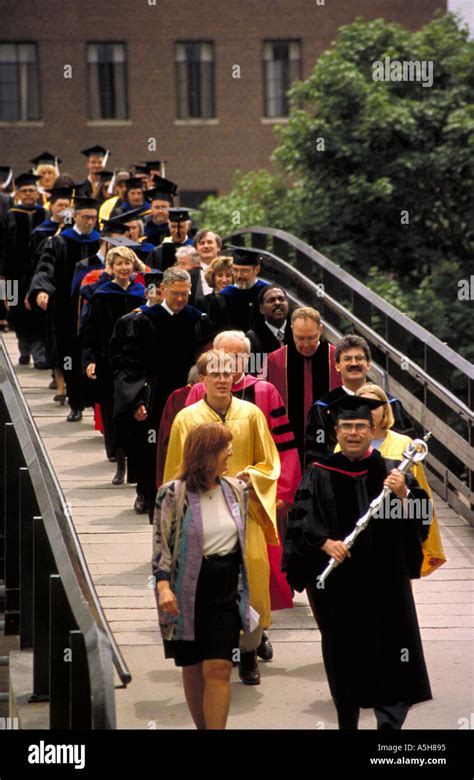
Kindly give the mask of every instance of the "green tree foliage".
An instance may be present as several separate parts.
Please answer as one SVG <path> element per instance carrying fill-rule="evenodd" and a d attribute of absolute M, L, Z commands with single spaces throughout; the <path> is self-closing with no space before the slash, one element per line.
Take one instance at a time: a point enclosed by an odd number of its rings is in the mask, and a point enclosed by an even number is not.
<path fill-rule="evenodd" d="M 334 45 L 321 56 L 310 76 L 290 89 L 291 111 L 287 125 L 275 129 L 279 143 L 273 155 L 280 172 L 278 179 L 263 171 L 238 177 L 231 195 L 207 201 L 204 213 L 207 220 L 214 219 L 227 230 L 236 228 L 225 217 L 236 203 L 241 205 L 241 226 L 258 225 L 280 227 L 293 232 L 365 282 L 453 347 L 467 356 L 472 355 L 473 331 L 472 301 L 458 300 L 458 282 L 473 273 L 474 91 L 474 44 L 459 19 L 444 13 L 415 33 L 382 19 L 366 22 L 361 18 L 342 28 Z M 402 62 L 432 62 L 432 86 L 424 86 L 422 81 L 374 80 L 374 62 L 386 60 Z M 292 183 L 284 185 L 282 174 Z"/>

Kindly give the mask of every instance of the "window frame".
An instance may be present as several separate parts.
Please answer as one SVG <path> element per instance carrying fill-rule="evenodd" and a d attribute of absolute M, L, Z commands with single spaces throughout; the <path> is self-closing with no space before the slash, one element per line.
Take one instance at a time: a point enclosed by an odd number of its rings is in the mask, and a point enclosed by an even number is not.
<path fill-rule="evenodd" d="M 179 39 L 174 41 L 175 77 L 176 101 L 176 120 L 183 122 L 209 122 L 217 118 L 216 99 L 216 48 L 214 40 L 204 39 Z M 199 115 L 193 115 L 190 111 L 190 85 L 187 68 L 191 64 L 186 55 L 184 60 L 179 59 L 178 55 L 180 46 L 186 47 L 192 44 L 202 46 L 206 45 L 210 46 L 212 58 L 209 60 L 200 59 L 198 63 L 201 66 L 207 62 L 210 66 L 209 97 L 210 113 L 207 115 L 203 114 L 203 109 L 202 70 L 200 66 L 199 96 L 200 98 Z M 181 65 L 186 66 L 185 89 L 184 97 L 181 93 Z M 182 106 L 186 105 L 186 113 L 182 114 Z"/>
<path fill-rule="evenodd" d="M 295 82 L 303 78 L 303 40 L 300 38 L 266 38 L 262 40 L 262 75 L 263 97 L 263 119 L 269 121 L 276 121 L 285 120 L 289 117 L 290 109 L 289 102 L 287 96 L 288 91 Z M 299 55 L 298 59 L 293 60 L 297 65 L 296 67 L 298 72 L 294 78 L 290 79 L 290 72 L 288 72 L 289 82 L 286 90 L 283 90 L 282 99 L 287 102 L 287 112 L 272 115 L 269 110 L 271 98 L 268 91 L 267 68 L 267 63 L 277 61 L 274 59 L 266 59 L 266 47 L 269 45 L 273 46 L 279 44 L 287 44 L 289 53 L 291 44 L 297 44 L 299 48 Z M 288 55 L 288 71 L 290 70 L 290 65 L 291 59 Z"/>
<path fill-rule="evenodd" d="M 87 114 L 88 122 L 127 122 L 130 118 L 129 93 L 128 84 L 129 80 L 128 63 L 128 46 L 127 41 L 111 40 L 88 40 L 85 45 L 86 51 L 87 89 L 88 94 L 87 103 Z M 109 64 L 114 66 L 113 70 L 114 76 L 113 84 L 114 88 L 113 98 L 115 111 L 113 116 L 104 116 L 102 109 L 102 103 L 101 84 L 99 76 L 99 66 Z M 97 58 L 96 61 L 89 61 L 89 52 L 91 47 L 99 47 L 102 46 L 121 46 L 124 54 L 123 62 L 114 62 L 108 63 L 101 61 Z M 115 73 L 115 66 L 123 65 L 123 98 L 124 116 L 117 116 L 117 83 Z M 91 77 L 91 68 L 96 68 L 97 90 L 97 94 L 94 99 L 93 93 L 94 86 Z M 99 115 L 94 116 L 94 100 L 96 101 L 99 108 Z"/>
<path fill-rule="evenodd" d="M 14 47 L 16 60 L 5 64 L 10 64 L 16 66 L 17 106 L 17 116 L 14 118 L 0 118 L 0 124 L 21 123 L 38 123 L 42 120 L 41 103 L 40 54 L 39 45 L 37 41 L 27 40 L 0 40 L 0 47 L 5 46 L 10 46 Z M 31 65 L 35 68 L 31 71 L 34 75 L 34 87 L 33 102 L 36 102 L 36 113 L 32 116 L 28 116 L 28 107 L 31 102 L 31 98 L 29 89 L 30 83 L 30 76 L 27 65 Z M 31 63 L 27 60 L 22 62 L 20 58 L 20 52 L 19 47 L 28 46 L 32 47 L 34 58 Z"/>

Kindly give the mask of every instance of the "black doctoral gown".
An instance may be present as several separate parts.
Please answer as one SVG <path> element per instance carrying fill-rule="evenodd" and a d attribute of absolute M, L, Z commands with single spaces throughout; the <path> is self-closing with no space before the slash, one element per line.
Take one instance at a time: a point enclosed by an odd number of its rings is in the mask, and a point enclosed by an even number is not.
<path fill-rule="evenodd" d="M 82 337 L 82 368 L 84 372 L 90 363 L 95 363 L 97 379 L 88 381 L 91 398 L 100 403 L 106 402 L 113 406 L 113 374 L 109 354 L 109 347 L 115 324 L 122 317 L 128 314 L 145 303 L 145 290 L 142 284 L 134 282 L 125 290 L 112 281 L 106 281 L 97 288 L 91 297 L 88 315 L 81 333 Z"/>
<path fill-rule="evenodd" d="M 211 324 L 206 315 L 189 305 L 176 315 L 171 315 L 160 303 L 151 307 L 142 306 L 136 314 L 119 320 L 116 324 L 110 345 L 110 350 L 115 382 L 114 403 L 114 417 L 118 419 L 132 416 L 140 404 L 144 404 L 148 412 L 148 418 L 140 424 L 143 446 L 146 452 L 141 459 L 142 467 L 146 472 L 145 480 L 147 485 L 146 496 L 153 503 L 156 492 L 156 444 L 161 416 L 167 399 L 171 392 L 186 385 L 188 372 L 201 352 L 211 344 L 213 333 Z M 122 323 L 126 319 L 126 328 Z"/>
<path fill-rule="evenodd" d="M 320 461 L 333 453 L 336 445 L 335 422 L 334 413 L 329 406 L 334 402 L 347 394 L 343 387 L 336 388 L 319 399 L 315 401 L 309 412 L 306 425 L 304 447 L 304 461 L 305 467 L 315 461 Z M 418 435 L 413 422 L 403 407 L 400 401 L 390 394 L 387 394 L 395 420 L 393 430 L 413 438 Z"/>
<path fill-rule="evenodd" d="M 39 260 L 30 287 L 30 301 L 34 303 L 38 292 L 43 291 L 48 293 L 51 299 L 48 308 L 52 320 L 55 337 L 56 365 L 61 368 L 65 356 L 77 357 L 77 339 L 79 319 L 78 302 L 78 291 L 73 291 L 72 285 L 77 263 L 95 254 L 100 249 L 100 236 L 95 230 L 88 236 L 82 236 L 72 229 L 68 229 L 44 242 Z"/>
<path fill-rule="evenodd" d="M 10 308 L 10 320 L 17 334 L 24 333 L 33 333 L 41 329 L 41 320 L 38 316 L 37 312 L 26 309 L 24 305 L 24 300 L 28 291 L 31 250 L 29 245 L 32 234 L 35 228 L 45 220 L 45 211 L 43 207 L 37 206 L 30 208 L 19 205 L 9 209 L 4 228 L 5 234 L 2 244 L 4 254 L 0 261 L 0 275 L 4 275 L 7 280 L 15 281 L 18 286 L 16 290 L 17 298 L 17 303 Z"/>
<path fill-rule="evenodd" d="M 240 289 L 233 285 L 228 285 L 217 295 L 225 299 L 227 314 L 227 320 L 231 329 L 242 330 L 244 333 L 260 325 L 263 319 L 259 309 L 258 300 L 261 290 L 269 284 L 257 278 L 256 284 L 249 289 Z M 217 307 L 215 300 L 211 305 L 209 313 L 210 319 L 214 320 L 214 308 Z M 220 313 L 216 313 L 217 318 Z"/>
<path fill-rule="evenodd" d="M 323 587 L 316 587 L 317 578 L 330 559 L 320 548 L 327 538 L 342 539 L 352 531 L 358 519 L 367 511 L 370 501 L 381 493 L 386 474 L 399 463 L 385 459 L 375 449 L 366 457 L 355 462 L 338 453 L 306 469 L 295 498 L 284 543 L 282 567 L 290 584 L 297 590 L 310 589 L 323 642 L 323 656 L 333 699 L 349 699 L 362 708 L 405 702 L 411 704 L 431 699 L 431 692 L 423 652 L 410 579 L 419 577 L 422 559 L 422 541 L 430 530 L 416 511 L 412 499 L 408 499 L 408 516 L 402 517 L 402 503 L 392 495 L 391 509 L 372 519 L 365 531 L 360 534 L 351 550 L 351 555 L 330 574 Z M 426 493 L 417 486 L 416 480 L 409 476 L 406 481 L 414 499 L 428 500 Z"/>

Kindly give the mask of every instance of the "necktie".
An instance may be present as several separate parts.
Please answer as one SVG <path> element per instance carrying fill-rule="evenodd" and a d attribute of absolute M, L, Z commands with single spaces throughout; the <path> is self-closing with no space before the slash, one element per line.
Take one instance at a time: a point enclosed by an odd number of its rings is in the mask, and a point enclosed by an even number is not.
<path fill-rule="evenodd" d="M 280 344 L 282 344 L 284 340 L 284 333 L 280 330 L 278 330 L 277 333 L 277 337 Z"/>

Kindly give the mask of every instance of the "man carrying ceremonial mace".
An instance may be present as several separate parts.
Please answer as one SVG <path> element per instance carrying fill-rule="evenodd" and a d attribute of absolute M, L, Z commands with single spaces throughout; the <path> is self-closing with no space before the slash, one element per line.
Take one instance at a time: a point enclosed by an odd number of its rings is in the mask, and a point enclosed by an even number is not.
<path fill-rule="evenodd" d="M 306 588 L 322 637 L 322 653 L 329 685 L 337 712 L 339 729 L 357 729 L 360 707 L 373 708 L 379 729 L 401 729 L 411 705 L 432 699 L 410 580 L 420 576 L 423 541 L 428 534 L 431 515 L 430 499 L 399 463 L 385 459 L 370 445 L 374 432 L 371 410 L 380 404 L 378 400 L 347 395 L 335 403 L 336 435 L 341 451 L 307 467 L 296 496 L 284 544 L 282 567 L 291 586 L 299 592 Z M 352 533 L 359 519 L 363 521 L 364 533 Z"/>

